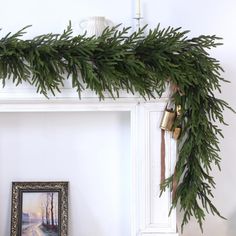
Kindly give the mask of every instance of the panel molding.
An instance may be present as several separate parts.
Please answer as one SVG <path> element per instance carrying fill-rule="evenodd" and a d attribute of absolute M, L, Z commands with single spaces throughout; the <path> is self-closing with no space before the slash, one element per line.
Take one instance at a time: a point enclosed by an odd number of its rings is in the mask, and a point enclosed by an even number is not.
<path fill-rule="evenodd" d="M 168 214 L 171 206 L 171 193 L 169 189 L 159 198 L 160 170 L 160 145 L 161 131 L 159 127 L 163 111 L 165 110 L 166 102 L 158 102 L 154 104 L 147 103 L 140 105 L 139 112 L 139 138 L 138 142 L 139 150 L 139 166 L 136 168 L 139 169 L 139 176 L 136 178 L 140 181 L 138 185 L 139 191 L 138 201 L 139 203 L 139 211 L 140 233 L 145 234 L 176 233 L 176 213 L 174 209 L 168 218 Z M 176 143 L 172 138 L 170 133 L 166 132 L 165 136 L 166 148 L 166 177 L 170 176 L 173 172 L 176 159 Z"/>

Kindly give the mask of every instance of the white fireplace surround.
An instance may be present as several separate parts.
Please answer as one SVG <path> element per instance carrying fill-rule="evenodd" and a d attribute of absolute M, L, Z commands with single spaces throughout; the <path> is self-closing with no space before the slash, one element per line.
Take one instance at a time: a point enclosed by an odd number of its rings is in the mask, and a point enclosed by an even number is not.
<path fill-rule="evenodd" d="M 96 112 L 109 111 L 130 112 L 130 122 L 131 138 L 130 142 L 131 146 L 130 150 L 131 170 L 131 204 L 130 208 L 131 216 L 131 231 L 129 236 L 177 236 L 176 221 L 176 214 L 174 209 L 169 217 L 168 215 L 171 204 L 171 195 L 170 191 L 165 192 L 163 196 L 159 197 L 160 169 L 160 144 L 161 132 L 159 127 L 160 121 L 168 99 L 167 93 L 160 99 L 146 101 L 138 96 L 133 96 L 123 93 L 120 98 L 114 100 L 107 95 L 104 101 L 99 101 L 98 97 L 90 91 L 83 92 L 81 100 L 78 96 L 71 88 L 66 88 L 62 89 L 62 93 L 55 97 L 48 99 L 40 95 L 36 94 L 34 89 L 24 86 L 17 88 L 10 86 L 0 91 L 0 112 L 82 112 L 91 111 Z M 176 143 L 168 132 L 165 136 L 166 148 L 166 175 L 170 176 L 173 171 L 176 159 Z"/>

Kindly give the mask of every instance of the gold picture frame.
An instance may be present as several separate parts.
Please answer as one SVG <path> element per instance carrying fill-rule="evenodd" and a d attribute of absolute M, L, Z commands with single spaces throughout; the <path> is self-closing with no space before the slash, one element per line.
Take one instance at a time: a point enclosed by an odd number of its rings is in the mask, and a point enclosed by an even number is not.
<path fill-rule="evenodd" d="M 55 236 L 67 236 L 68 232 L 68 182 L 12 182 L 12 196 L 11 219 L 11 236 L 21 236 L 28 235 L 27 231 L 28 232 L 35 232 L 36 234 L 40 232 L 40 236 L 45 234 L 45 236 L 49 234 Z"/>

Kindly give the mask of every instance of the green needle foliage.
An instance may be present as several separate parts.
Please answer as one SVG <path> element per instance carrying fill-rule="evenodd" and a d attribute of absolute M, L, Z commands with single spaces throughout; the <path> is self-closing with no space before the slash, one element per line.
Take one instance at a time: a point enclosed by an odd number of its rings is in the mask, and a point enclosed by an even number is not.
<path fill-rule="evenodd" d="M 179 202 L 183 213 L 182 227 L 188 222 L 192 216 L 196 218 L 201 228 L 205 217 L 205 211 L 222 217 L 211 201 L 213 197 L 212 190 L 215 186 L 214 180 L 210 173 L 213 164 L 220 168 L 219 145 L 218 135 L 222 136 L 221 130 L 215 125 L 216 121 L 224 124 L 223 111 L 226 107 L 232 110 L 226 102 L 215 97 L 213 92 L 217 89 L 220 93 L 221 81 L 225 81 L 220 74 L 223 70 L 217 60 L 209 56 L 208 50 L 219 45 L 217 36 L 202 36 L 190 39 L 187 37 L 188 31 L 183 31 L 179 28 L 156 29 L 148 31 L 148 35 L 144 35 L 145 27 L 129 35 L 129 28 L 124 28 L 120 30 L 116 27 L 104 30 L 103 34 L 97 38 L 84 35 L 72 36 L 73 31 L 70 24 L 62 34 L 47 34 L 38 36 L 30 40 L 22 40 L 21 38 L 27 27 L 14 34 L 8 34 L 0 40 L 0 79 L 4 87 L 6 80 L 11 80 L 17 85 L 25 81 L 36 87 L 38 92 L 48 97 L 49 92 L 55 95 L 68 77 L 72 78 L 72 85 L 77 91 L 79 96 L 84 89 L 90 89 L 98 94 L 100 99 L 104 99 L 104 91 L 108 92 L 113 98 L 117 98 L 121 90 L 139 94 L 146 99 L 155 98 L 162 95 L 167 81 L 174 83 L 179 89 L 172 97 L 175 104 L 182 106 L 182 113 L 180 120 L 183 131 L 178 144 L 179 156 L 175 170 L 175 175 L 166 179 L 162 186 L 162 191 L 172 187 L 173 181 L 177 181 L 177 187 L 172 206 L 173 209 Z"/>

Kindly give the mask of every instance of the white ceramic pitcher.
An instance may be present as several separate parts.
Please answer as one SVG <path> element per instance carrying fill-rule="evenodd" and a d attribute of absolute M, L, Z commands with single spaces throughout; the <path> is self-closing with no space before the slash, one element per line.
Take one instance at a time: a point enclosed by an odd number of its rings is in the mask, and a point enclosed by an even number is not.
<path fill-rule="evenodd" d="M 89 17 L 85 19 L 80 22 L 80 27 L 84 34 L 86 31 L 86 35 L 90 37 L 96 35 L 94 36 L 99 37 L 102 33 L 106 27 L 112 27 L 114 24 L 109 20 L 102 16 L 92 16 L 94 17 Z"/>

